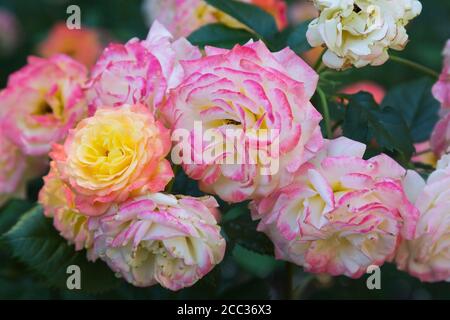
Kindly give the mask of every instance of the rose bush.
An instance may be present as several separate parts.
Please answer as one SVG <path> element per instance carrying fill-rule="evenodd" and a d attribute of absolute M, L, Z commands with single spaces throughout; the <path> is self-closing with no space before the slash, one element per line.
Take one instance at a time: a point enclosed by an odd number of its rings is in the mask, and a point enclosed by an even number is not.
<path fill-rule="evenodd" d="M 420 282 L 442 282 L 450 280 L 448 198 L 449 175 L 448 41 L 435 23 L 445 21 L 446 4 L 426 4 L 423 17 L 415 19 L 423 9 L 418 0 L 316 0 L 309 2 L 242 0 L 150 1 L 145 6 L 153 21 L 146 38 L 110 43 L 95 62 L 100 45 L 91 29 L 111 39 L 125 39 L 145 33 L 138 18 L 142 3 L 132 2 L 119 8 L 111 0 L 104 16 L 96 16 L 99 4 L 92 4 L 80 30 L 65 30 L 63 25 L 50 20 L 45 26 L 57 26 L 52 33 L 36 24 L 21 23 L 27 37 L 39 34 L 31 44 L 23 38 L 24 48 L 36 48 L 43 58 L 31 57 L 25 67 L 21 53 L 1 69 L 6 87 L 0 94 L 0 297 L 32 291 L 35 296 L 71 298 L 274 298 L 347 297 L 356 298 L 441 297 L 450 294 L 444 285 L 424 285 Z M 383 291 L 363 289 L 379 276 L 362 277 L 381 266 Z M 402 50 L 410 40 L 409 49 L 399 56 L 391 56 L 390 50 Z M 442 73 L 435 72 L 441 62 L 440 52 L 445 41 Z M 424 60 L 431 68 L 413 60 Z"/>

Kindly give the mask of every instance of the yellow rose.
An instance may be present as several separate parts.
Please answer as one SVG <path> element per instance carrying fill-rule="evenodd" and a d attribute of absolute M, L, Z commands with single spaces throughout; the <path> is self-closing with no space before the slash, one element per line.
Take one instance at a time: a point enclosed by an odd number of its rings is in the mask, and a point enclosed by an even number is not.
<path fill-rule="evenodd" d="M 139 194 L 146 191 L 155 192 L 162 191 L 173 176 L 170 164 L 165 158 L 171 148 L 170 132 L 155 120 L 149 110 L 141 105 L 124 105 L 118 108 L 101 108 L 94 116 L 81 121 L 77 127 L 71 131 L 63 146 L 56 145 L 52 154 L 63 179 L 75 194 L 74 201 L 77 208 L 86 215 L 93 216 L 100 215 L 105 212 L 112 202 L 120 202 L 125 200 L 131 195 Z"/>

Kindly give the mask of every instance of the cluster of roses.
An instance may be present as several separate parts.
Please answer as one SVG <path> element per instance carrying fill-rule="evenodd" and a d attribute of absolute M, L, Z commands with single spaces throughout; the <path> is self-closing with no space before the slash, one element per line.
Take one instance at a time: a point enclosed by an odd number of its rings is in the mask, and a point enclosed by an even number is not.
<path fill-rule="evenodd" d="M 133 39 L 126 44 L 112 44 L 107 47 L 88 77 L 86 68 L 65 55 L 57 55 L 47 59 L 31 58 L 27 66 L 10 76 L 7 88 L 1 92 L 0 101 L 2 109 L 1 191 L 5 198 L 18 191 L 18 184 L 28 180 L 24 173 L 28 171 L 38 175 L 43 173 L 34 163 L 38 160 L 45 166 L 49 154 L 51 158 L 49 174 L 44 178 L 45 184 L 39 195 L 46 216 L 53 218 L 55 228 L 78 250 L 86 249 L 90 260 L 102 259 L 116 272 L 136 286 L 148 286 L 158 283 L 174 291 L 193 284 L 224 258 L 225 243 L 217 223 L 217 201 L 209 196 L 197 198 L 162 193 L 174 175 L 169 161 L 165 159 L 171 148 L 170 130 L 163 125 L 158 114 L 162 105 L 167 99 L 167 93 L 181 83 L 186 76 L 180 61 L 201 58 L 200 50 L 183 38 L 173 42 L 171 36 L 161 24 L 155 22 L 146 40 Z"/>
<path fill-rule="evenodd" d="M 27 171 L 37 171 L 36 162 L 44 162 L 49 152 L 52 162 L 39 198 L 46 215 L 53 218 L 55 228 L 78 250 L 86 249 L 90 260 L 101 259 L 135 286 L 149 286 L 157 283 L 174 291 L 192 285 L 224 259 L 225 243 L 218 225 L 218 202 L 211 196 L 198 198 L 170 194 L 168 183 L 175 177 L 167 157 L 171 149 L 170 132 L 179 129 L 188 130 L 190 138 L 195 135 L 195 122 L 200 121 L 204 128 L 222 134 L 227 129 L 241 129 L 243 133 L 253 130 L 270 129 L 279 133 L 279 150 L 269 156 L 279 159 L 279 171 L 270 175 L 261 174 L 262 164 L 258 158 L 249 163 L 195 162 L 195 155 L 214 148 L 216 141 L 203 141 L 198 145 L 186 140 L 183 150 L 191 150 L 192 161 L 182 162 L 182 168 L 190 178 L 198 181 L 200 189 L 233 204 L 249 200 L 253 219 L 260 220 L 258 230 L 267 234 L 274 243 L 277 258 L 293 262 L 311 272 L 360 277 L 369 266 L 396 260 L 399 267 L 428 282 L 450 279 L 450 220 L 449 209 L 450 157 L 444 156 L 426 184 L 416 172 L 406 170 L 385 154 L 364 161 L 365 145 L 342 137 L 332 140 L 323 139 L 319 124 L 322 118 L 310 101 L 316 89 L 319 75 L 289 48 L 273 53 L 260 41 L 235 46 L 232 50 L 208 47 L 202 52 L 183 38 L 176 39 L 160 24 L 155 21 L 146 40 L 131 39 L 127 44 L 112 44 L 107 47 L 88 76 L 85 68 L 66 56 L 58 55 L 48 59 L 31 58 L 27 66 L 10 77 L 7 88 L 0 93 L 1 115 L 0 185 L 1 195 L 6 197 L 16 192 Z M 435 90 L 442 99 L 448 102 L 449 82 L 448 67 Z M 237 156 L 241 149 L 222 148 L 217 160 Z M 350 1 L 316 1 L 330 4 L 354 2 Z M 243 144 L 248 148 L 259 144 Z"/>

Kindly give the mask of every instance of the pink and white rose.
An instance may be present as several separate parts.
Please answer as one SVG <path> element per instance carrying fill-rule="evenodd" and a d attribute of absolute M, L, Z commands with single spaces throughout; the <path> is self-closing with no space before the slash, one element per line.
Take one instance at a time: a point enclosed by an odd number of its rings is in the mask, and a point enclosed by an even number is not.
<path fill-rule="evenodd" d="M 430 145 L 435 155 L 439 157 L 448 152 L 450 145 L 450 113 L 447 113 L 437 122 L 435 126 L 431 135 L 430 141 Z"/>
<path fill-rule="evenodd" d="M 52 161 L 50 172 L 44 179 L 44 185 L 39 194 L 39 203 L 43 206 L 45 216 L 52 218 L 55 229 L 59 231 L 61 236 L 67 240 L 70 244 L 74 244 L 77 251 L 91 248 L 93 243 L 93 233 L 88 228 L 89 217 L 83 215 L 75 208 L 74 195 L 70 189 L 61 179 L 57 169 L 56 164 Z"/>
<path fill-rule="evenodd" d="M 177 86 L 183 78 L 183 71 L 180 65 L 179 61 L 183 59 L 195 59 L 201 56 L 199 49 L 193 46 L 184 38 L 174 41 L 171 34 L 157 20 L 152 26 L 146 39 L 141 41 L 135 37 L 125 44 L 111 44 L 106 48 L 94 67 L 88 84 L 90 101 L 90 113 L 94 112 L 98 108 L 105 106 L 112 106 L 116 107 L 125 104 L 142 104 L 148 107 L 152 112 L 164 101 L 167 91 Z"/>
<path fill-rule="evenodd" d="M 441 104 L 441 110 L 440 112 L 441 118 L 436 125 L 433 131 L 430 141 L 433 152 L 438 156 L 440 156 L 447 152 L 450 145 L 450 112 L 448 111 L 450 107 L 450 40 L 448 40 L 443 53 L 444 57 L 444 66 L 438 82 L 433 86 L 432 91 L 434 96 Z"/>
<path fill-rule="evenodd" d="M 27 167 L 27 161 L 25 156 L 20 151 L 17 146 L 10 141 L 5 135 L 4 131 L 0 129 L 0 207 L 10 198 L 14 196 L 22 197 L 24 194 L 24 178 Z"/>
<path fill-rule="evenodd" d="M 187 77 L 171 94 L 167 103 L 162 110 L 166 118 L 174 130 L 186 130 L 189 134 L 189 138 L 179 142 L 183 150 L 190 151 L 183 154 L 182 165 L 188 176 L 199 181 L 200 188 L 205 192 L 216 194 L 226 201 L 235 202 L 267 196 L 279 186 L 290 182 L 293 173 L 305 162 L 312 158 L 322 145 L 323 141 L 319 125 L 322 117 L 309 101 L 317 87 L 318 75 L 307 64 L 288 48 L 276 53 L 271 53 L 262 41 L 248 43 L 243 46 L 237 45 L 231 50 L 209 47 L 205 48 L 206 56 L 200 59 L 182 62 Z M 260 157 L 262 153 L 266 159 L 276 160 L 279 164 L 279 168 L 270 174 L 262 174 L 263 162 Z M 210 154 L 211 150 L 219 150 L 213 160 L 199 159 L 198 155 Z M 222 137 L 222 142 L 210 141 L 205 136 L 206 131 Z M 245 161 L 235 161 L 231 163 L 225 159 L 245 159 Z M 237 144 L 233 136 L 229 132 L 238 133 Z M 267 137 L 254 133 L 268 132 Z M 200 131 L 195 128 L 199 122 L 202 127 Z M 196 139 L 200 139 L 200 144 L 196 143 Z"/>
<path fill-rule="evenodd" d="M 438 82 L 434 85 L 432 90 L 433 94 L 437 100 L 441 103 L 443 109 L 450 108 L 450 39 L 446 42 L 446 46 L 443 52 L 444 58 L 444 64 L 443 69 Z"/>
<path fill-rule="evenodd" d="M 214 217 L 218 205 L 214 198 L 210 197 L 196 198 L 170 195 L 159 193 L 149 193 L 113 207 L 104 216 L 92 220 L 90 224 L 96 231 L 94 245 L 94 256 L 99 257 L 107 263 L 111 269 L 120 274 L 131 284 L 141 287 L 151 286 L 157 283 L 168 289 L 175 291 L 192 285 L 212 270 L 214 266 L 223 260 L 226 244 L 220 233 L 220 229 Z"/>
<path fill-rule="evenodd" d="M 87 71 L 83 65 L 64 55 L 56 55 L 48 59 L 29 57 L 27 65 L 10 76 L 6 88 L 0 94 L 0 114 L 3 118 L 1 124 L 7 137 L 20 148 L 23 153 L 33 156 L 46 155 L 50 150 L 52 144 L 63 140 L 71 128 L 87 114 L 87 104 L 82 87 L 86 81 Z"/>
<path fill-rule="evenodd" d="M 364 274 L 370 265 L 380 265 L 394 257 L 400 239 L 413 239 L 419 212 L 409 201 L 403 187 L 406 171 L 392 159 L 383 154 L 364 161 L 365 145 L 345 138 L 326 141 L 324 149 L 312 160 L 303 166 L 297 173 L 295 181 L 289 185 L 278 190 L 266 198 L 251 203 L 252 215 L 255 219 L 261 219 L 257 229 L 268 235 L 274 241 L 276 257 L 304 267 L 306 271 L 316 273 L 327 273 L 334 276 L 341 275 L 357 278 Z"/>
<path fill-rule="evenodd" d="M 402 241 L 396 257 L 396 262 L 400 270 L 404 270 L 423 281 L 427 282 L 450 281 L 450 196 L 450 155 L 445 155 L 438 163 L 437 170 L 432 173 L 425 184 L 422 178 L 416 174 L 408 183 L 408 187 L 412 190 L 412 194 L 411 198 L 420 212 L 420 217 L 414 239 L 406 240 Z"/>

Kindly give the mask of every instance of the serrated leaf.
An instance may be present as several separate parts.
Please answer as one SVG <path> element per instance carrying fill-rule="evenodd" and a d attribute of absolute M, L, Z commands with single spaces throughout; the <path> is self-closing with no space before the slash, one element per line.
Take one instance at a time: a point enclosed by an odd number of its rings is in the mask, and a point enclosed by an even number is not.
<path fill-rule="evenodd" d="M 202 27 L 193 32 L 188 38 L 188 39 L 192 44 L 203 48 L 205 46 L 213 46 L 217 47 L 230 49 L 237 44 L 244 44 L 252 39 L 257 40 L 257 36 L 247 31 L 248 30 L 230 28 L 222 24 L 216 23 L 218 24 L 209 24 Z"/>
<path fill-rule="evenodd" d="M 256 230 L 258 222 L 252 220 L 247 206 L 240 205 L 231 209 L 225 216 L 221 224 L 231 248 L 234 244 L 238 244 L 247 249 L 261 254 L 270 255 L 274 255 L 274 249 L 273 244 L 266 235 Z"/>
<path fill-rule="evenodd" d="M 261 37 L 265 39 L 270 39 L 278 30 L 276 23 L 272 15 L 257 6 L 234 0 L 204 0 L 209 4 L 234 18 L 252 30 Z"/>
<path fill-rule="evenodd" d="M 397 152 L 401 155 L 402 161 L 408 161 L 412 156 L 414 149 L 408 126 L 400 113 L 395 109 L 390 107 L 380 108 L 369 93 L 361 92 L 354 95 L 348 96 L 349 102 L 346 111 L 343 132 L 346 137 L 368 144 L 373 137 L 379 145 L 386 150 L 393 152 Z"/>
<path fill-rule="evenodd" d="M 45 217 L 40 206 L 36 206 L 25 214 L 15 226 L 3 236 L 3 240 L 11 249 L 14 256 L 45 280 L 48 285 L 63 289 L 67 289 L 66 282 L 69 275 L 66 272 L 68 266 L 73 265 L 79 266 L 81 270 L 81 290 L 92 293 L 103 292 L 111 289 L 115 287 L 119 284 L 119 280 L 115 277 L 113 273 L 103 262 L 99 261 L 94 263 L 87 261 L 85 251 L 74 252 L 74 247 L 70 245 L 57 233 L 52 224 L 52 220 Z"/>
<path fill-rule="evenodd" d="M 385 97 L 381 105 L 383 107 L 391 106 L 402 114 L 410 130 L 414 142 L 423 142 L 428 140 L 435 125 L 439 118 L 438 112 L 439 110 L 439 103 L 432 95 L 431 90 L 433 83 L 429 78 L 423 78 L 422 79 L 400 84 L 389 91 Z"/>

